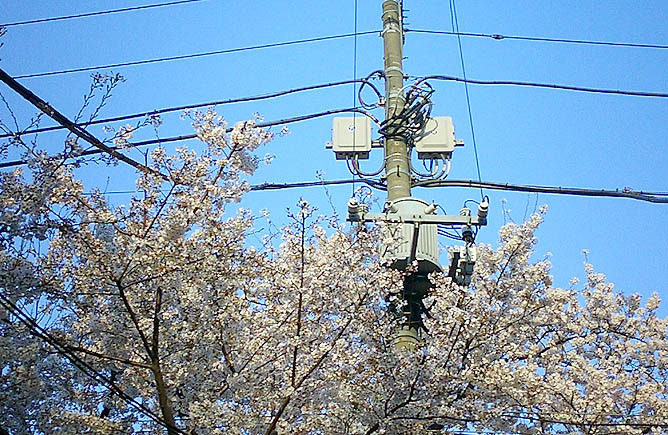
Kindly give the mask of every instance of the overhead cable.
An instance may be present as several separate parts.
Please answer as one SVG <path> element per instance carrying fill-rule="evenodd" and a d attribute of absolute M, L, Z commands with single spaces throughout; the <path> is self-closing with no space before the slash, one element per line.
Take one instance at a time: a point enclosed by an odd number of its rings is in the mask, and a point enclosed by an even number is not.
<path fill-rule="evenodd" d="M 556 38 L 525 36 L 516 36 L 497 34 L 492 34 L 454 31 L 443 31 L 419 29 L 406 29 L 406 32 L 429 34 L 436 34 L 456 36 L 489 38 L 496 40 L 516 40 L 542 42 L 561 43 L 606 46 L 620 47 L 639 48 L 664 49 L 668 49 L 668 45 L 637 43 L 602 41 L 574 39 Z"/>
<path fill-rule="evenodd" d="M 557 84 L 552 84 L 535 82 L 515 81 L 501 80 L 503 81 L 496 81 L 478 80 L 445 75 L 429 75 L 427 76 L 418 76 L 419 82 L 430 80 L 437 80 L 452 81 L 480 85 L 500 85 L 545 88 L 583 92 L 594 93 L 623 95 L 628 96 L 649 97 L 668 98 L 668 93 L 642 91 L 620 90 L 597 88 L 585 87 Z"/>
<path fill-rule="evenodd" d="M 352 108 L 334 109 L 321 112 L 304 115 L 272 121 L 255 123 L 255 126 L 259 128 L 269 127 L 279 125 L 284 125 L 330 115 L 342 113 L 359 113 L 369 118 L 379 125 L 380 121 L 377 118 L 365 110 L 357 107 Z M 126 149 L 144 146 L 183 141 L 198 138 L 197 134 L 184 135 L 133 142 L 129 142 L 123 147 Z M 98 148 L 86 150 L 72 157 L 79 157 L 99 154 L 104 153 L 110 153 L 105 149 Z M 0 169 L 24 165 L 28 163 L 25 159 L 6 162 L 0 162 Z M 124 155 L 118 153 L 119 147 L 103 145 L 108 149 L 126 158 Z M 233 127 L 227 127 L 226 133 L 233 131 Z M 160 175 L 164 178 L 166 176 Z"/>
<path fill-rule="evenodd" d="M 665 192 L 635 191 L 629 189 L 613 190 L 546 186 L 526 185 L 468 180 L 433 180 L 413 183 L 412 187 L 449 187 L 484 188 L 492 190 L 499 190 L 580 196 L 629 198 L 654 203 L 663 203 L 668 204 L 668 196 Z M 342 180 L 325 180 L 296 183 L 264 183 L 252 186 L 250 190 L 255 191 L 313 187 L 324 185 L 330 185 L 351 184 L 353 180 L 346 179 Z M 386 190 L 385 184 L 380 181 L 368 179 L 356 180 L 365 182 L 370 186 L 380 190 Z"/>
<path fill-rule="evenodd" d="M 510 184 L 510 183 L 480 182 L 473 180 L 439 180 L 439 182 L 420 182 L 412 185 L 412 187 L 424 187 L 428 188 L 441 187 L 452 187 L 475 188 L 484 187 L 491 190 L 497 190 L 577 196 L 629 198 L 652 203 L 668 203 L 668 193 L 664 192 L 644 191 L 636 191 L 625 189 L 606 190 L 602 189 L 570 188 L 543 186 Z M 341 185 L 356 183 L 365 183 L 369 186 L 382 191 L 386 191 L 386 185 L 382 180 L 356 179 L 323 180 L 303 182 L 277 183 L 266 182 L 249 186 L 251 191 L 266 191 Z M 119 191 L 103 192 L 108 195 L 117 194 L 131 194 L 137 192 L 136 190 Z"/>
<path fill-rule="evenodd" d="M 414 183 L 411 187 L 421 187 L 430 188 L 443 187 L 484 188 L 492 190 L 554 194 L 561 195 L 596 197 L 610 197 L 634 199 L 647 202 L 668 204 L 668 193 L 664 192 L 642 191 L 634 191 L 630 189 L 613 190 L 547 186 L 525 185 L 469 180 L 435 180 Z M 305 182 L 273 183 L 267 182 L 250 186 L 250 191 L 265 191 L 340 185 L 352 184 L 353 182 L 364 183 L 371 187 L 384 191 L 386 191 L 386 184 L 378 179 L 356 179 L 322 180 Z M 107 192 L 107 194 L 130 194 L 136 191 L 117 191 L 115 192 Z"/>
<path fill-rule="evenodd" d="M 520 185 L 516 184 L 468 180 L 428 180 L 414 183 L 412 187 L 455 187 L 482 188 L 493 190 L 499 190 L 567 195 L 599 197 L 610 197 L 627 198 L 654 203 L 663 203 L 668 204 L 668 196 L 663 192 L 634 191 L 628 188 L 611 190 L 582 188 L 529 185 Z"/>
<path fill-rule="evenodd" d="M 10 27 L 17 26 L 40 23 L 67 20 L 93 16 L 97 16 L 118 13 L 153 8 L 175 5 L 188 3 L 192 3 L 204 1 L 205 0 L 181 0 L 177 1 L 173 1 L 164 3 L 146 5 L 109 10 L 85 13 L 64 16 L 29 20 L 3 24 L 0 24 L 0 27 Z"/>
<path fill-rule="evenodd" d="M 472 113 L 467 77 L 461 40 L 460 35 L 457 35 L 457 39 L 462 73 L 464 79 L 466 100 L 471 133 L 478 180 L 480 182 L 482 181 L 479 160 L 477 144 Z M 455 0 L 450 0 L 450 11 L 453 31 L 459 32 L 459 28 Z M 480 188 L 481 199 L 485 196 L 482 188 Z"/>
<path fill-rule="evenodd" d="M 380 33 L 376 30 L 359 32 L 318 37 L 316 37 L 289 41 L 256 45 L 229 49 L 182 55 L 144 60 L 124 62 L 104 65 L 67 69 L 38 73 L 20 75 L 16 76 L 17 79 L 32 78 L 50 76 L 105 69 L 117 68 L 180 60 L 240 52 L 308 43 L 345 38 L 364 35 Z"/>
<path fill-rule="evenodd" d="M 379 92 L 375 86 L 369 82 L 368 78 L 353 79 L 313 85 L 254 96 L 243 97 L 186 105 L 177 106 L 137 113 L 95 120 L 79 125 L 83 127 L 94 125 L 114 122 L 137 118 L 153 116 L 168 113 L 204 107 L 209 107 L 229 104 L 256 101 L 274 98 L 300 92 L 344 85 L 354 83 L 362 83 L 369 86 L 380 96 Z M 12 137 L 17 136 L 59 130 L 66 128 L 60 125 L 40 128 L 13 133 L 1 134 L 0 138 Z"/>
<path fill-rule="evenodd" d="M 164 180 L 165 176 L 146 166 L 122 154 L 115 149 L 106 145 L 90 133 L 70 120 L 59 112 L 46 102 L 19 83 L 0 68 L 0 80 L 6 84 L 21 96 L 55 121 L 65 127 L 77 136 L 97 148 L 102 152 L 106 153 L 131 166 L 143 172 L 161 176 Z"/>
<path fill-rule="evenodd" d="M 307 182 L 281 183 L 269 183 L 267 182 L 251 186 L 249 190 L 254 191 L 281 190 L 287 189 L 338 185 L 344 185 L 358 183 L 365 183 L 371 187 L 381 190 L 386 190 L 386 186 L 381 181 L 365 178 L 355 178 L 353 179 L 331 180 L 323 180 Z"/>

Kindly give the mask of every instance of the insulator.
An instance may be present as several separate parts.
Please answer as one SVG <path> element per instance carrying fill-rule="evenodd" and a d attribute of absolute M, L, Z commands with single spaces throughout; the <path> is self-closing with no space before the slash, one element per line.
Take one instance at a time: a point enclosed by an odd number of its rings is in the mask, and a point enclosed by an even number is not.
<path fill-rule="evenodd" d="M 478 206 L 477 214 L 480 219 L 486 219 L 486 218 L 488 214 L 489 203 L 486 201 L 482 201 Z"/>
<path fill-rule="evenodd" d="M 424 214 L 429 215 L 434 214 L 437 208 L 437 205 L 433 203 L 424 208 Z"/>
<path fill-rule="evenodd" d="M 359 212 L 360 208 L 358 200 L 354 197 L 353 197 L 349 199 L 348 204 L 348 215 L 350 220 L 359 220 Z"/>
<path fill-rule="evenodd" d="M 467 225 L 462 227 L 462 240 L 463 240 L 467 243 L 471 243 L 474 241 L 472 227 Z"/>

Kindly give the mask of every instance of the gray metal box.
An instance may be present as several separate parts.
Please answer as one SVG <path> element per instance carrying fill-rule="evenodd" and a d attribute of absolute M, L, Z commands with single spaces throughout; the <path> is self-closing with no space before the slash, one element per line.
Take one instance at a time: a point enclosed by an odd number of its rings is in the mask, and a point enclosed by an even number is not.
<path fill-rule="evenodd" d="M 371 148 L 372 139 L 371 134 L 371 124 L 369 119 L 365 116 L 359 116 L 355 117 L 338 117 L 333 119 L 333 138 L 331 146 L 336 155 L 336 159 L 344 159 L 349 158 L 356 154 L 359 159 L 367 159 Z"/>
<path fill-rule="evenodd" d="M 451 117 L 436 117 L 429 118 L 424 129 L 415 141 L 415 147 L 418 153 L 418 158 L 423 159 L 427 159 L 440 158 L 442 155 L 449 159 L 455 147 L 463 145 L 463 141 L 455 139 L 455 134 L 453 122 Z"/>

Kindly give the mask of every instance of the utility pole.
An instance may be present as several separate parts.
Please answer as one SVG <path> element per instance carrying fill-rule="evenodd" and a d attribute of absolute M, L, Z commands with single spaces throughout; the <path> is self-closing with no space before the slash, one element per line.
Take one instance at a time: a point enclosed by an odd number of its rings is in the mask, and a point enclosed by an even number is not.
<path fill-rule="evenodd" d="M 398 0 L 385 0 L 382 5 L 382 10 L 384 54 L 385 94 L 385 108 L 386 122 L 388 126 L 384 144 L 385 174 L 387 186 L 388 204 L 406 198 L 410 198 L 411 176 L 406 138 L 398 133 L 402 126 L 399 114 L 403 111 L 406 102 L 404 93 L 403 72 L 403 50 L 404 36 L 402 7 Z M 410 293 L 410 277 L 406 277 L 402 297 L 404 303 L 408 304 L 408 311 L 404 314 L 408 318 L 398 330 L 395 339 L 396 345 L 400 348 L 413 348 L 419 341 L 419 330 L 413 323 L 415 315 L 421 316 L 421 313 L 411 313 L 415 301 L 406 300 L 407 293 Z M 392 264 L 394 268 L 402 269 L 409 265 L 399 264 Z"/>
<path fill-rule="evenodd" d="M 348 204 L 348 221 L 360 223 L 374 223 L 383 222 L 390 225 L 383 231 L 389 231 L 396 242 L 391 246 L 380 244 L 380 259 L 389 267 L 403 272 L 404 280 L 401 295 L 389 295 L 389 308 L 400 320 L 394 336 L 394 344 L 401 349 L 413 349 L 422 341 L 421 336 L 426 329 L 423 320 L 429 313 L 423 302 L 431 288 L 430 273 L 445 273 L 439 262 L 438 234 L 448 229 L 461 228 L 461 240 L 467 245 L 454 248 L 450 266 L 446 273 L 461 285 L 469 285 L 475 261 L 474 228 L 485 225 L 488 205 L 485 200 L 480 203 L 475 217 L 465 204 L 458 215 L 437 215 L 437 205 L 411 196 L 411 185 L 414 180 L 439 180 L 448 176 L 452 154 L 456 146 L 464 145 L 462 141 L 456 139 L 451 117 L 431 117 L 433 88 L 422 79 L 405 87 L 402 67 L 404 35 L 402 0 L 384 0 L 382 4 L 384 55 L 384 68 L 381 74 L 385 81 L 385 96 L 380 100 L 381 93 L 367 82 L 375 73 L 367 77 L 365 84 L 375 89 L 380 101 L 374 105 L 365 105 L 360 96 L 360 103 L 368 110 L 385 106 L 385 120 L 378 127 L 379 141 L 372 141 L 370 117 L 334 118 L 333 140 L 326 145 L 335 152 L 337 160 L 346 160 L 351 174 L 363 177 L 377 176 L 382 172 L 387 189 L 387 199 L 382 213 L 371 213 L 368 204 L 362 203 L 353 195 Z M 384 148 L 384 162 L 377 172 L 369 173 L 360 170 L 359 160 L 369 158 L 370 151 L 377 146 Z M 411 151 L 417 151 L 418 159 L 429 161 L 427 174 L 412 166 Z"/>
<path fill-rule="evenodd" d="M 398 0 L 384 0 L 382 7 L 382 14 L 383 28 L 382 35 L 384 42 L 385 104 L 386 120 L 391 120 L 403 110 L 405 103 L 402 63 L 403 59 L 403 44 L 404 40 L 401 5 Z M 408 159 L 406 139 L 397 134 L 397 130 L 401 127 L 399 123 L 391 122 L 389 127 L 384 146 L 385 156 L 385 173 L 387 182 L 388 200 L 392 201 L 404 197 L 410 197 L 410 171 Z"/>

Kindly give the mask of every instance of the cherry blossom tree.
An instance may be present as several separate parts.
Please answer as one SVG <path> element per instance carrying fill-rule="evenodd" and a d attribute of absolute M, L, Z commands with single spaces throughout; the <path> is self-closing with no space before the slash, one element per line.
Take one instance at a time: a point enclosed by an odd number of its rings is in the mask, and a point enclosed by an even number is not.
<path fill-rule="evenodd" d="M 85 192 L 69 152 L 51 158 L 30 148 L 27 170 L 0 173 L 0 218 L 2 253 L 0 342 L 0 428 L 9 433 L 330 433 L 419 433 L 427 430 L 520 433 L 659 433 L 667 427 L 668 321 L 657 316 L 658 295 L 642 304 L 640 296 L 621 294 L 588 264 L 584 283 L 565 290 L 553 287 L 548 259 L 532 262 L 541 212 L 521 225 L 509 224 L 501 228 L 499 247 L 481 246 L 471 285 L 459 286 L 437 273 L 425 302 L 429 310 L 423 343 L 411 351 L 395 349 L 392 338 L 398 321 L 386 298 L 401 291 L 404 275 L 381 264 L 377 246 L 388 232 L 341 224 L 301 200 L 288 215 L 289 225 L 272 232 L 265 231 L 265 218 L 235 205 L 250 188 L 244 178 L 257 168 L 256 149 L 272 137 L 252 121 L 237 123 L 229 134 L 224 120 L 211 110 L 189 114 L 201 144 L 198 150 L 181 147 L 172 155 L 159 146 L 148 156 L 150 171 L 137 176 L 137 193 L 123 206 L 112 206 L 100 191 Z M 119 141 L 129 140 L 129 129 L 122 128 Z"/>

